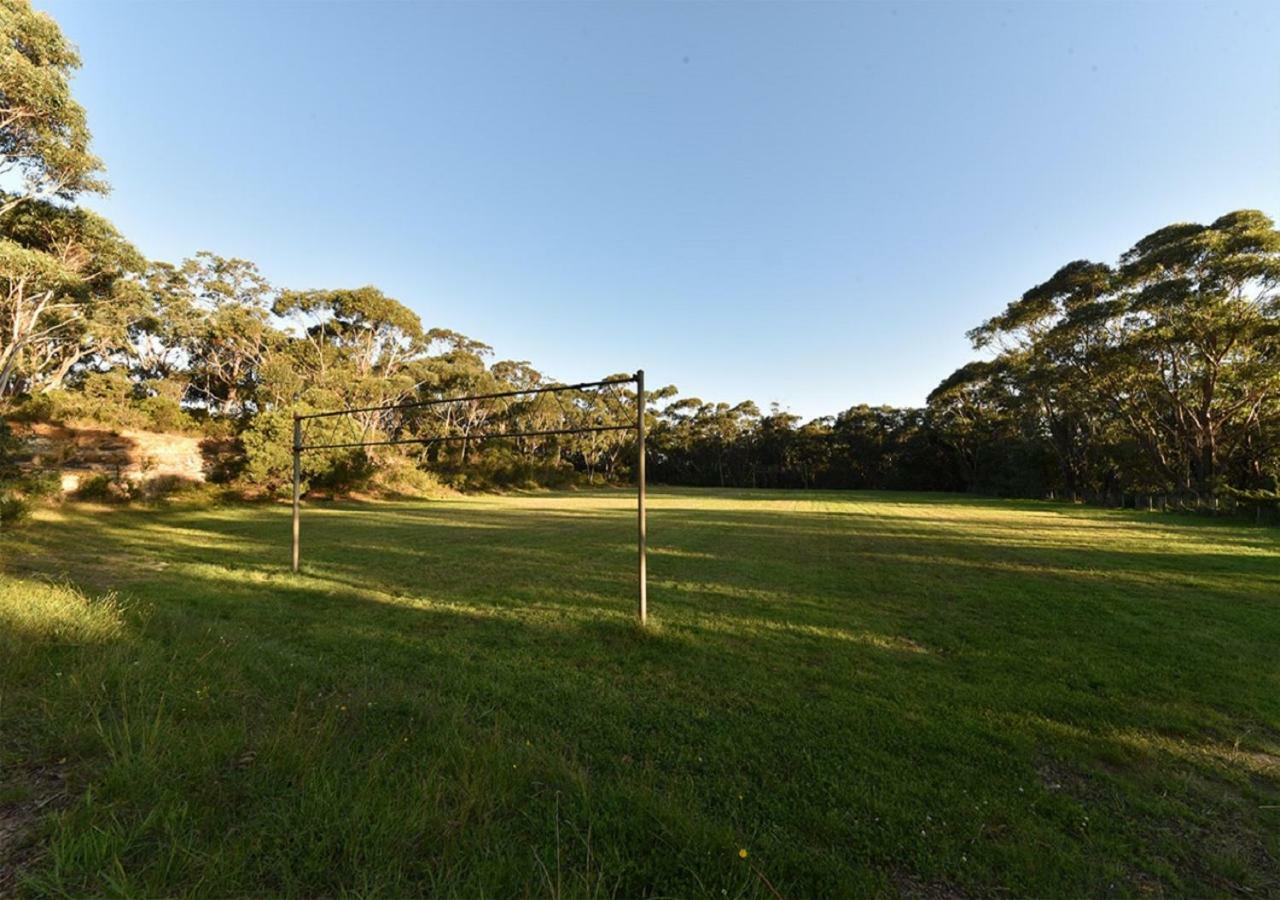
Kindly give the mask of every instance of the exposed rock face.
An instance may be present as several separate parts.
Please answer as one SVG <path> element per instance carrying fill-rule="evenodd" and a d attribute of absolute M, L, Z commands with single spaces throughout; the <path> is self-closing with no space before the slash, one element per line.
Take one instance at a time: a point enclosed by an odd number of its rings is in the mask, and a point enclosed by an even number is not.
<path fill-rule="evenodd" d="M 203 437 L 190 435 L 159 433 L 127 429 L 111 430 L 93 426 L 81 427 L 37 423 L 29 426 L 15 425 L 14 431 L 25 439 L 29 463 L 38 467 L 60 470 L 63 491 L 74 492 L 87 477 L 102 473 L 136 482 L 164 476 L 199 482 L 206 480 L 205 461 L 201 448 Z"/>

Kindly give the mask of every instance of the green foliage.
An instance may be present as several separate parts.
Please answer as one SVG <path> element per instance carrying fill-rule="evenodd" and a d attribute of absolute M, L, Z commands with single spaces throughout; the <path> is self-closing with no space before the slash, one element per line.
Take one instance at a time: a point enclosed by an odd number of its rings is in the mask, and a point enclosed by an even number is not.
<path fill-rule="evenodd" d="M 31 393 L 63 387 L 73 372 L 106 357 L 127 342 L 130 322 L 143 298 L 129 278 L 143 267 L 141 256 L 104 219 L 88 211 L 43 201 L 29 200 L 0 213 L 0 330 L 6 337 L 0 344 L 0 403 L 16 392 Z"/>
<path fill-rule="evenodd" d="M 32 510 L 30 500 L 13 492 L 0 488 L 0 530 L 9 530 L 24 524 L 30 519 Z"/>
<path fill-rule="evenodd" d="M 269 310 L 275 291 L 251 261 L 226 258 L 205 251 L 183 264 L 180 278 L 168 283 L 175 296 L 163 299 L 164 308 L 182 307 L 187 313 L 184 347 L 190 359 L 187 375 L 189 400 L 218 415 L 244 417 L 252 413 L 264 363 L 285 338 L 271 322 Z"/>
<path fill-rule="evenodd" d="M 188 412 L 184 410 L 178 401 L 170 397 L 152 395 L 133 402 L 133 406 L 140 417 L 143 428 L 155 431 L 172 433 L 192 431 L 198 429 L 198 424 Z"/>
<path fill-rule="evenodd" d="M 304 470 L 308 465 L 312 473 L 310 483 L 314 487 L 339 495 L 368 489 L 377 469 L 371 454 L 362 449 L 350 449 L 330 451 L 322 455 L 317 455 L 315 460 L 304 465 Z"/>
<path fill-rule="evenodd" d="M 29 522 L 36 503 L 61 499 L 61 484 L 57 473 L 31 468 L 28 460 L 29 454 L 22 439 L 14 433 L 12 428 L 6 420 L 0 418 L 0 530 L 12 530 Z"/>
<path fill-rule="evenodd" d="M 1210 225 L 1178 224 L 1162 228 L 1137 242 L 1114 267 L 1086 261 L 1072 262 L 970 333 L 976 348 L 998 347 L 996 359 L 967 365 L 941 384 L 930 399 L 947 439 L 963 461 L 985 453 L 987 461 L 1012 447 L 1047 450 L 1059 470 L 1047 483 L 1069 496 L 1104 497 L 1128 493 L 1234 496 L 1227 490 L 1277 489 L 1276 430 L 1280 413 L 1280 232 L 1268 217 L 1252 209 L 1225 214 Z M 965 480 L 980 484 L 984 476 L 970 467 Z"/>
<path fill-rule="evenodd" d="M 271 494 L 282 494 L 292 485 L 292 470 L 293 420 L 291 414 L 283 410 L 274 410 L 258 414 L 240 436 L 245 461 L 242 473 L 245 480 Z M 304 479 L 304 490 L 307 483 Z"/>
<path fill-rule="evenodd" d="M 437 467 L 440 477 L 452 488 L 462 491 L 483 491 L 509 489 L 532 489 L 542 487 L 564 487 L 585 482 L 585 478 L 570 464 L 551 461 L 531 459 L 505 442 L 493 442 L 480 452 L 474 452 L 465 465 L 445 463 Z"/>
<path fill-rule="evenodd" d="M 61 498 L 61 478 L 58 472 L 45 469 L 30 469 L 9 483 L 11 487 L 22 496 L 31 500 L 50 502 L 58 502 Z"/>
<path fill-rule="evenodd" d="M 372 492 L 382 496 L 405 498 L 430 498 L 448 494 L 449 490 L 437 474 L 418 467 L 412 460 L 397 454 L 388 457 L 381 463 L 372 469 L 366 486 Z"/>
<path fill-rule="evenodd" d="M 1115 265 L 1072 261 L 969 334 L 976 346 L 995 355 L 966 365 L 938 385 L 924 410 L 856 407 L 806 423 L 783 410 L 678 398 L 674 386 L 649 392 L 650 477 L 668 483 L 731 486 L 967 490 L 1006 495 L 1117 499 L 1127 494 L 1234 497 L 1229 490 L 1276 489 L 1280 469 L 1280 297 L 1280 241 L 1266 216 L 1243 210 L 1205 226 L 1171 226 L 1141 240 Z M 219 469 L 252 492 L 285 495 L 292 480 L 292 411 L 355 408 L 536 388 L 549 382 L 526 361 L 489 361 L 489 347 L 452 331 L 423 328 L 416 314 L 373 287 L 299 292 L 274 289 L 249 261 L 202 253 L 178 266 L 152 265 L 141 280 L 127 248 L 103 238 L 101 253 L 119 256 L 114 292 L 132 298 L 130 327 L 101 330 L 118 342 L 77 356 L 61 375 L 22 374 L 23 384 L 46 385 L 17 407 L 26 418 L 80 417 L 118 426 L 237 435 L 242 456 L 225 458 Z M 379 467 L 416 465 L 457 489 L 622 482 L 634 476 L 630 436 L 610 432 L 488 441 L 487 434 L 634 422 L 635 393 L 626 387 L 559 395 L 528 395 L 359 413 L 307 423 L 307 444 L 406 439 L 425 442 L 419 447 L 310 451 L 303 457 L 306 487 L 335 494 L 380 490 Z"/>
<path fill-rule="evenodd" d="M 32 10 L 28 0 L 0 0 L 0 151 L 7 170 L 15 170 L 23 177 L 25 197 L 55 197 L 67 200 L 84 191 L 105 192 L 105 184 L 98 176 L 102 163 L 87 150 L 90 137 L 83 108 L 71 96 L 69 84 L 71 73 L 81 64 L 77 53 L 50 17 Z M 0 212 L 12 207 L 17 198 L 0 205 Z"/>
<path fill-rule="evenodd" d="M 217 501 L 220 492 L 211 485 L 204 484 L 179 475 L 157 475 L 140 480 L 135 489 L 134 494 L 137 498 L 147 503 L 181 504 L 187 507 L 208 505 Z"/>
<path fill-rule="evenodd" d="M 75 498 L 84 501 L 104 503 L 126 503 L 133 499 L 135 493 L 133 483 L 121 476 L 108 473 L 95 473 L 82 478 L 75 491 Z"/>
<path fill-rule="evenodd" d="M 60 399 L 61 393 L 54 391 L 24 398 L 5 411 L 5 418 L 12 421 L 24 423 L 49 422 L 56 422 L 62 419 Z"/>
<path fill-rule="evenodd" d="M 76 500 L 109 504 L 152 503 L 166 503 L 181 502 L 185 505 L 206 505 L 215 501 L 219 491 L 214 487 L 177 475 L 156 475 L 131 479 L 110 473 L 94 473 L 81 480 L 75 491 Z"/>
<path fill-rule="evenodd" d="M 131 429 L 173 433 L 199 433 L 211 430 L 175 400 L 161 395 L 136 396 L 136 387 L 122 372 L 90 373 L 77 389 L 49 391 L 26 399 L 14 407 L 11 416 L 17 422 L 77 422 L 94 423 L 114 428 Z"/>
<path fill-rule="evenodd" d="M 18 459 L 23 449 L 21 440 L 13 432 L 11 425 L 4 419 L 0 417 L 0 486 L 17 478 L 20 473 Z"/>

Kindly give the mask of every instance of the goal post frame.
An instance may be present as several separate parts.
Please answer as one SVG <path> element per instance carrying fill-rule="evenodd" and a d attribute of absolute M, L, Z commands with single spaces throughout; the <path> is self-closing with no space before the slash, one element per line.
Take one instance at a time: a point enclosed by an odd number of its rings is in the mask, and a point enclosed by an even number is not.
<path fill-rule="evenodd" d="M 637 545 L 637 618 L 641 625 L 647 624 L 647 533 L 645 419 L 646 411 L 645 374 L 642 368 L 629 377 L 501 392 L 308 413 L 293 412 L 292 449 L 292 541 L 291 572 L 298 573 L 300 568 L 301 458 L 303 452 L 315 450 L 431 443 L 455 440 L 475 440 L 621 431 L 636 431 Z M 421 408 L 452 403 L 589 389 L 635 383 L 637 392 L 636 419 L 634 423 L 485 434 L 450 435 L 438 437 L 310 444 L 303 444 L 302 421 L 361 413 Z"/>

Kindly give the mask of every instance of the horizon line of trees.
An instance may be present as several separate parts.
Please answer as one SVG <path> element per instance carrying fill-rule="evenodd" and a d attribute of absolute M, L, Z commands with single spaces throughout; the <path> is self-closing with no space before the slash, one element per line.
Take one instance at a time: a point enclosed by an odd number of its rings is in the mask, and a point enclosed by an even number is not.
<path fill-rule="evenodd" d="M 805 422 L 785 410 L 680 398 L 674 385 L 650 393 L 650 471 L 655 481 L 686 485 L 971 491 L 1020 496 L 1097 500 L 1137 494 L 1273 503 L 1280 497 L 1280 232 L 1262 211 L 1240 209 L 1207 224 L 1173 224 L 1141 238 L 1114 263 L 1072 261 L 968 333 L 979 358 L 942 380 L 923 408 L 855 407 Z M 372 286 L 302 291 L 277 288 L 250 261 L 203 252 L 176 264 L 148 260 L 105 219 L 75 203 L 81 195 L 105 192 L 101 161 L 90 152 L 85 112 L 70 95 L 69 79 L 80 60 L 51 18 L 32 10 L 27 0 L 0 0 L 0 410 L 0 421 L 81 418 L 162 429 L 197 429 L 223 441 L 219 477 L 267 492 L 289 483 L 292 413 L 535 388 L 555 383 L 526 361 L 495 360 L 488 345 L 446 329 L 425 327 L 416 312 Z M 629 478 L 633 453 L 627 433 L 597 433 L 472 441 L 487 429 L 536 430 L 635 420 L 635 391 L 619 388 L 455 403 L 324 420 L 323 443 L 363 439 L 463 437 L 412 448 L 339 449 L 306 455 L 308 482 L 336 490 L 364 484 L 391 470 L 407 485 L 424 471 L 463 486 L 547 484 Z"/>

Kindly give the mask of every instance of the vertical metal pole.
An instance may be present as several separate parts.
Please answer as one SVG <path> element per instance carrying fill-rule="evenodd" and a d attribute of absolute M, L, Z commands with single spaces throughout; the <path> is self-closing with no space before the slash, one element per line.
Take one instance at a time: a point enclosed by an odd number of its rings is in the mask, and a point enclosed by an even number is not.
<path fill-rule="evenodd" d="M 301 450 L 302 445 L 301 436 L 301 419 L 296 411 L 293 417 L 293 481 L 292 504 L 292 570 L 295 574 L 299 571 L 300 551 L 300 500 Z"/>
<path fill-rule="evenodd" d="M 636 372 L 637 394 L 637 445 L 638 529 L 638 615 L 639 621 L 643 626 L 647 620 L 647 541 L 646 498 L 645 399 L 644 371 L 640 370 Z"/>

